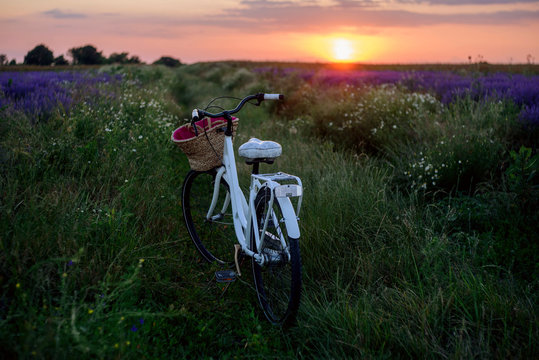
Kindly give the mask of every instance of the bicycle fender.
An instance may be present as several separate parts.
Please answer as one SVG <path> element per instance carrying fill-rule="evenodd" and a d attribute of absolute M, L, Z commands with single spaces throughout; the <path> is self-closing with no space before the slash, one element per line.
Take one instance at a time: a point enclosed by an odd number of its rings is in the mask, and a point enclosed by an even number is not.
<path fill-rule="evenodd" d="M 288 234 L 288 236 L 292 238 L 299 239 L 300 235 L 298 220 L 293 206 L 289 198 L 285 197 L 286 198 L 276 198 L 279 204 L 285 220 L 286 227 Z"/>

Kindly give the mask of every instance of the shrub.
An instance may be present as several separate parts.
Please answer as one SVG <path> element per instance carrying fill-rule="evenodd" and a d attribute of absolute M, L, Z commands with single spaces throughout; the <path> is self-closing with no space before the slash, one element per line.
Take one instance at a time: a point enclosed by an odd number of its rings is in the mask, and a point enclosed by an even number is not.
<path fill-rule="evenodd" d="M 66 60 L 62 54 L 54 59 L 54 64 L 58 66 L 67 65 L 69 64 L 67 60 Z"/>
<path fill-rule="evenodd" d="M 525 202 L 529 201 L 535 197 L 539 189 L 539 178 L 537 174 L 539 170 L 539 154 L 532 155 L 532 149 L 522 146 L 518 153 L 515 151 L 510 151 L 511 163 L 506 172 L 507 180 L 510 190 L 514 192 Z"/>
<path fill-rule="evenodd" d="M 171 57 L 165 56 L 162 57 L 154 62 L 153 64 L 158 65 L 164 65 L 170 67 L 177 67 L 181 65 L 181 64 L 180 60 Z"/>
<path fill-rule="evenodd" d="M 442 190 L 446 193 L 454 191 L 462 191 L 470 194 L 478 184 L 492 179 L 501 162 L 500 160 L 504 150 L 500 144 L 491 139 L 476 134 L 463 131 L 462 134 L 452 136 L 448 138 L 443 138 L 433 146 L 427 146 L 418 153 L 414 153 L 403 175 L 408 178 L 410 187 L 415 190 L 419 189 L 428 192 Z"/>
<path fill-rule="evenodd" d="M 342 99 L 314 104 L 313 109 L 310 115 L 313 120 L 313 133 L 327 139 L 340 146 L 371 154 L 381 153 L 386 154 L 400 151 L 403 145 L 421 140 L 426 132 L 423 127 L 433 123 L 438 115 L 441 106 L 435 98 L 428 94 L 410 93 L 392 85 L 383 85 L 376 87 L 363 87 L 357 88 L 346 86 L 342 89 Z"/>
<path fill-rule="evenodd" d="M 225 80 L 224 89 L 229 91 L 240 88 L 245 87 L 253 82 L 255 79 L 254 75 L 248 70 L 244 68 L 237 69 L 232 75 L 225 77 L 224 82 Z"/>

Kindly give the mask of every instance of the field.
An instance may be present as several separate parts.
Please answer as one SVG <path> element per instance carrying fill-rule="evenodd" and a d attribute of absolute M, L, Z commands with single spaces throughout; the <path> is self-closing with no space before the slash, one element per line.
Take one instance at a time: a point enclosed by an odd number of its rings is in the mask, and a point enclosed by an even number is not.
<path fill-rule="evenodd" d="M 0 72 L 0 354 L 2 358 L 142 358 L 532 358 L 539 350 L 539 175 L 539 79 L 537 67 L 468 65 L 458 67 L 394 66 L 335 69 L 319 64 L 270 64 L 225 62 L 195 64 L 172 69 L 159 66 L 116 66 L 71 70 Z M 235 141 L 236 146 L 253 136 L 280 142 L 284 152 L 274 165 L 262 165 L 263 173 L 274 168 L 300 176 L 306 189 L 300 222 L 304 288 L 297 325 L 287 331 L 269 325 L 259 309 L 248 263 L 244 264 L 245 278 L 227 287 L 214 281 L 216 266 L 203 262 L 190 240 L 182 220 L 180 189 L 189 167 L 186 157 L 170 141 L 171 132 L 185 121 L 193 107 L 203 108 L 212 98 L 223 95 L 241 96 L 258 92 L 283 92 L 287 100 L 244 109 Z M 247 185 L 250 167 L 238 164 L 242 184 Z"/>

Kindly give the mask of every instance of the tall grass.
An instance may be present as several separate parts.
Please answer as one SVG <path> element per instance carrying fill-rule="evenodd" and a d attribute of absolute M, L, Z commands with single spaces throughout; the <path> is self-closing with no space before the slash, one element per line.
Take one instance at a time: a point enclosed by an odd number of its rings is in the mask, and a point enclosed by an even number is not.
<path fill-rule="evenodd" d="M 399 88 L 331 89 L 319 89 L 295 79 L 289 82 L 262 78 L 238 63 L 188 65 L 174 70 L 158 67 L 110 67 L 101 70 L 125 76 L 121 83 L 105 85 L 116 95 L 78 104 L 68 113 L 60 111 L 36 125 L 22 113 L 1 112 L 0 233 L 0 351 L 4 357 L 94 357 L 199 358 L 265 357 L 272 358 L 530 358 L 537 352 L 539 332 L 537 315 L 536 238 L 531 208 L 535 203 L 534 155 L 516 146 L 524 137 L 514 125 L 515 113 L 503 104 L 479 104 L 467 99 L 448 108 L 435 103 L 415 106 L 418 96 Z M 305 195 L 300 217 L 304 289 L 297 326 L 285 333 L 267 323 L 258 307 L 247 263 L 243 264 L 245 278 L 225 288 L 213 280 L 214 267 L 201 261 L 182 224 L 180 190 L 188 165 L 185 156 L 169 142 L 170 134 L 195 106 L 202 108 L 211 98 L 225 94 L 239 96 L 258 91 L 283 92 L 290 98 L 282 107 L 269 103 L 242 111 L 236 146 L 252 136 L 281 142 L 284 154 L 272 165 L 263 165 L 262 172 L 281 170 L 302 177 Z M 346 117 L 333 114 L 356 114 L 361 101 L 369 126 L 348 129 L 346 134 L 372 146 L 347 146 L 326 129 L 331 115 L 335 126 Z M 420 160 L 438 170 L 437 184 L 424 189 L 412 186 Z M 456 165 L 460 159 L 473 172 L 466 184 Z M 239 163 L 242 185 L 247 187 L 250 167 Z M 374 127 L 385 137 L 369 138 Z M 408 109 L 414 112 L 398 118 L 398 112 Z M 397 107 L 401 99 L 411 102 Z"/>
<path fill-rule="evenodd" d="M 527 357 L 536 345 L 530 334 L 537 331 L 537 320 L 534 305 L 537 299 L 536 285 L 522 283 L 509 272 L 491 262 L 479 261 L 486 256 L 481 252 L 485 247 L 476 236 L 461 233 L 455 237 L 449 228 L 454 220 L 452 209 L 438 204 L 427 206 L 416 196 L 409 197 L 396 192 L 392 185 L 392 169 L 386 162 L 374 158 L 333 151 L 331 144 L 305 142 L 297 137 L 279 133 L 285 153 L 279 163 L 281 168 L 298 173 L 304 180 L 306 197 L 302 217 L 302 254 L 306 279 L 306 294 L 302 303 L 299 326 L 292 332 L 299 339 L 306 339 L 300 346 L 304 353 L 325 358 L 392 357 L 498 357 Z"/>

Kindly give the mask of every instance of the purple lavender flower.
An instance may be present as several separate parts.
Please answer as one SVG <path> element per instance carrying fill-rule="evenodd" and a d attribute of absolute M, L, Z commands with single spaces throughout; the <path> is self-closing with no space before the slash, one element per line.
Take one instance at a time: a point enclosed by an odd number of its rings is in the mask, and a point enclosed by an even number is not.
<path fill-rule="evenodd" d="M 31 118 L 34 123 L 40 120 L 47 120 L 56 110 L 67 112 L 77 103 L 100 95 L 99 84 L 120 80 L 120 77 L 110 75 L 105 73 L 99 74 L 81 71 L 77 72 L 33 71 L 29 72 L 0 72 L 0 109 L 23 112 Z"/>
<path fill-rule="evenodd" d="M 539 128 L 539 104 L 535 104 L 533 105 L 524 107 L 520 113 L 518 119 L 519 122 L 525 126 L 527 126 L 533 128 Z"/>
<path fill-rule="evenodd" d="M 359 85 L 399 84 L 414 92 L 432 92 L 443 104 L 449 104 L 460 98 L 469 97 L 476 101 L 485 101 L 512 100 L 518 107 L 532 106 L 539 103 L 539 75 L 527 76 L 519 74 L 496 73 L 487 75 L 467 74 L 463 75 L 446 71 L 368 71 L 354 70 L 348 71 L 324 69 L 318 71 L 297 69 L 259 68 L 257 72 L 281 77 L 293 73 L 304 80 L 323 86 L 333 86 L 342 84 Z"/>

